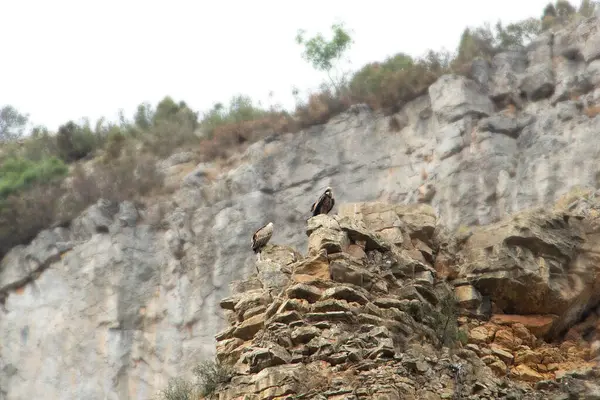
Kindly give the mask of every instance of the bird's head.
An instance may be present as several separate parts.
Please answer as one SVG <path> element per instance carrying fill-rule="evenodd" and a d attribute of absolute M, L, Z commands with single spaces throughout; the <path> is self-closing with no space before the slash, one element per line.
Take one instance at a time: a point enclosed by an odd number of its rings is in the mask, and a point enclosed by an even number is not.
<path fill-rule="evenodd" d="M 331 187 L 327 187 L 325 191 L 325 194 L 330 197 L 332 197 L 333 196 L 332 189 Z"/>
<path fill-rule="evenodd" d="M 274 225 L 273 226 L 273 222 L 269 222 L 266 226 L 267 228 L 272 229 Z"/>

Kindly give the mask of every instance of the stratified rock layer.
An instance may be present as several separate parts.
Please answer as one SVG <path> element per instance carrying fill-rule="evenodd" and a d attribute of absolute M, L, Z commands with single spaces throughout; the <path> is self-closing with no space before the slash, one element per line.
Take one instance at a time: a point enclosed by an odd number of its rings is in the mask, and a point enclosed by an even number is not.
<path fill-rule="evenodd" d="M 593 380 L 600 376 L 591 344 L 579 337 L 554 345 L 542 341 L 533 317 L 496 314 L 487 322 L 463 316 L 457 319 L 456 305 L 467 306 L 466 313 L 480 304 L 463 302 L 465 296 L 482 299 L 475 286 L 465 292 L 463 284 L 455 288 L 459 304 L 454 303 L 451 287 L 439 280 L 431 263 L 436 235 L 434 218 L 428 206 L 398 206 L 380 203 L 342 204 L 339 215 L 314 217 L 308 220 L 307 230 L 310 256 L 294 261 L 277 256 L 287 253 L 274 244 L 269 246 L 269 257 L 256 266 L 277 264 L 288 277 L 283 285 L 275 286 L 255 276 L 234 285 L 244 289 L 221 301 L 231 326 L 217 335 L 217 360 L 230 371 L 230 380 L 215 392 L 220 400 L 237 399 L 307 398 L 328 399 L 382 399 L 503 398 L 544 399 L 566 395 L 593 396 L 600 388 Z M 570 238 L 564 234 L 555 244 L 564 246 Z M 583 324 L 588 331 L 598 319 Z"/>

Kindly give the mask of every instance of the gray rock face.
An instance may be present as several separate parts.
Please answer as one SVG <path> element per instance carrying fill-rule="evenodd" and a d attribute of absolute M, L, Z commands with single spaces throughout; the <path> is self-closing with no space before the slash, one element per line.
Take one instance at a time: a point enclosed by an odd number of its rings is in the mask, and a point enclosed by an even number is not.
<path fill-rule="evenodd" d="M 361 106 L 301 133 L 272 136 L 250 146 L 238 159 L 235 167 L 214 178 L 215 166 L 202 164 L 182 180 L 160 225 L 151 215 L 152 207 L 142 211 L 129 203 L 111 204 L 100 201 L 67 227 L 41 232 L 30 245 L 15 248 L 0 262 L 0 397 L 18 400 L 34 398 L 87 399 L 144 399 L 152 397 L 173 376 L 189 376 L 192 364 L 215 355 L 215 336 L 226 324 L 217 304 L 231 293 L 228 284 L 255 271 L 255 258 L 249 247 L 252 232 L 269 220 L 276 224 L 271 243 L 291 246 L 305 254 L 307 245 L 306 224 L 311 205 L 328 185 L 332 188 L 337 204 L 375 200 L 399 203 L 428 202 L 447 227 L 492 223 L 511 213 L 540 204 L 549 204 L 576 185 L 600 186 L 600 118 L 584 111 L 600 104 L 598 50 L 599 20 L 592 17 L 574 28 L 543 37 L 525 49 L 516 49 L 497 55 L 488 66 L 479 62 L 475 81 L 455 75 L 441 77 L 426 94 L 401 109 L 402 130 L 391 133 L 388 119 Z M 170 157 L 161 167 L 168 171 L 191 157 L 186 154 Z M 273 276 L 273 285 L 286 276 Z M 274 273 L 265 266 L 263 274 Z"/>

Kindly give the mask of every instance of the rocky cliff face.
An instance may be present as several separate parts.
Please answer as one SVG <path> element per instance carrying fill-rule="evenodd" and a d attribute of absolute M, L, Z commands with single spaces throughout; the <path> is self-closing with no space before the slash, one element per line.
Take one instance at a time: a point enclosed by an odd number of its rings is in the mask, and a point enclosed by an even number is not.
<path fill-rule="evenodd" d="M 471 235 L 448 237 L 436 227 L 434 214 L 429 207 L 402 206 L 380 203 L 343 205 L 334 217 L 321 215 L 309 220 L 306 232 L 309 237 L 308 257 L 298 259 L 291 248 L 270 245 L 263 260 L 257 263 L 258 274 L 232 285 L 234 294 L 221 302 L 231 326 L 218 334 L 217 357 L 223 369 L 221 384 L 214 393 L 218 399 L 385 399 L 504 398 L 519 399 L 598 398 L 600 386 L 592 381 L 600 378 L 600 334 L 598 298 L 592 294 L 600 282 L 592 244 L 597 231 L 596 219 L 562 211 L 548 212 L 541 210 L 523 213 L 499 225 L 474 229 Z M 434 267 L 439 258 L 446 268 L 464 268 L 449 286 Z M 570 333 L 553 343 L 542 341 L 550 332 L 575 326 Z M 487 254 L 487 268 L 479 269 L 468 255 Z M 560 248 L 578 256 L 560 258 Z M 563 270 L 560 274 L 550 272 L 544 265 Z M 541 261 L 537 268 L 529 264 L 534 257 Z M 458 298 L 460 310 L 456 310 L 452 294 Z M 540 310 L 546 304 L 555 304 L 553 309 Z M 511 254 L 514 258 L 510 268 L 505 268 Z M 589 314 L 580 325 L 583 310 Z M 447 254 L 453 254 L 456 258 L 449 263 Z"/>
<path fill-rule="evenodd" d="M 230 161 L 232 168 L 221 173 L 215 165 L 193 165 L 186 154 L 175 155 L 161 164 L 178 190 L 170 201 L 141 208 L 129 203 L 117 205 L 100 202 L 66 227 L 41 232 L 30 245 L 15 248 L 0 263 L 0 370 L 0 393 L 17 400 L 42 395 L 54 398 L 145 398 L 164 385 L 170 376 L 185 374 L 198 359 L 214 355 L 214 335 L 227 324 L 218 302 L 230 294 L 229 282 L 247 277 L 255 268 L 249 245 L 250 233 L 270 219 L 276 224 L 272 242 L 302 250 L 309 244 L 304 231 L 310 205 L 326 186 L 332 186 L 338 203 L 380 200 L 398 204 L 429 203 L 438 224 L 453 228 L 495 223 L 517 211 L 552 202 L 577 184 L 598 188 L 600 143 L 596 139 L 600 121 L 596 114 L 600 109 L 599 19 L 592 18 L 574 27 L 541 37 L 527 48 L 499 54 L 490 62 L 474 62 L 471 79 L 451 75 L 440 78 L 427 93 L 387 118 L 358 105 L 327 123 L 296 134 L 277 135 L 252 145 L 245 153 Z M 553 320 L 548 335 L 553 336 L 588 311 L 590 302 L 581 300 L 595 289 L 585 285 L 592 278 L 579 270 L 573 248 L 581 245 L 578 232 L 533 240 L 525 235 L 512 245 L 529 244 L 532 254 L 512 253 L 487 236 L 479 240 L 487 246 L 446 255 L 466 261 L 463 267 L 437 265 L 439 273 L 456 278 L 465 293 L 475 287 L 482 298 L 497 297 L 497 304 L 510 313 L 545 313 L 555 308 L 562 314 Z M 499 288 L 487 284 L 496 273 L 487 270 L 483 261 L 488 253 L 497 258 L 499 271 L 510 271 L 527 256 L 529 268 L 544 268 L 547 273 L 536 282 L 537 306 L 523 311 L 518 294 L 499 294 Z M 525 290 L 531 272 L 521 272 L 515 279 L 506 278 L 514 291 Z M 561 294 L 564 286 L 584 288 L 553 303 L 546 296 Z M 532 216 L 533 235 L 548 229 Z M 521 228 L 495 226 L 507 235 L 515 235 Z M 471 312 L 486 315 L 487 299 Z M 478 281 L 459 281 L 482 272 Z M 552 287 L 538 291 L 548 281 Z M 181 180 L 181 173 L 194 169 Z"/>

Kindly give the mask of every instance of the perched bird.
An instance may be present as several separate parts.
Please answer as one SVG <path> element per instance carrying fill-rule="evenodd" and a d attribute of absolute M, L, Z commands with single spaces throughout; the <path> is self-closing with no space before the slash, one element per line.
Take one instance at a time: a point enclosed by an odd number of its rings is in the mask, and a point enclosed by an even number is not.
<path fill-rule="evenodd" d="M 335 204 L 335 200 L 333 196 L 331 187 L 327 187 L 325 191 L 319 198 L 316 202 L 312 204 L 311 209 L 312 215 L 313 217 L 320 214 L 328 214 L 331 210 Z"/>
<path fill-rule="evenodd" d="M 273 224 L 274 223 L 270 222 L 258 229 L 253 235 L 251 241 L 252 245 L 252 249 L 256 255 L 257 253 L 259 261 L 262 250 L 270 240 L 273 233 Z"/>

